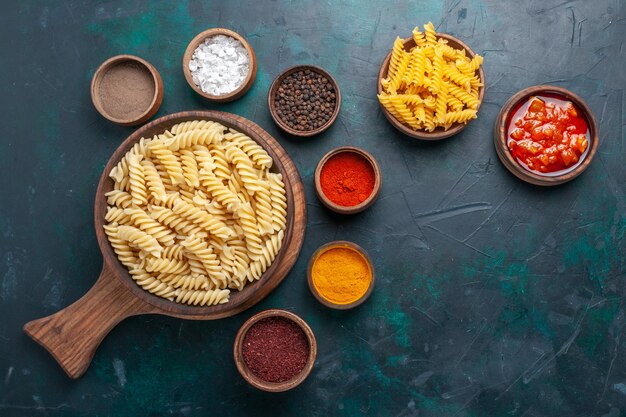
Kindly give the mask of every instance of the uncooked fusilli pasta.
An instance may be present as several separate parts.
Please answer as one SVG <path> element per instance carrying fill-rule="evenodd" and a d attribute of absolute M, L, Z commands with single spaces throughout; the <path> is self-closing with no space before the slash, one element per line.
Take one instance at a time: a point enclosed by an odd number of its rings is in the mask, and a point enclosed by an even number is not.
<path fill-rule="evenodd" d="M 109 206 L 105 215 L 105 232 L 121 263 L 127 267 L 131 276 L 140 287 L 153 294 L 180 303 L 195 305 L 214 305 L 228 302 L 230 290 L 242 290 L 247 283 L 259 279 L 275 259 L 282 245 L 287 223 L 287 198 L 282 174 L 270 172 L 274 162 L 269 154 L 250 137 L 213 121 L 194 120 L 175 125 L 170 130 L 151 138 L 143 138 L 129 150 L 109 174 L 114 184 L 113 189 L 105 195 Z"/>
<path fill-rule="evenodd" d="M 447 44 L 447 40 L 437 37 L 434 26 L 430 22 L 424 26 L 424 33 L 417 27 L 413 30 L 412 37 L 416 46 L 407 51 L 401 38 L 397 37 L 392 50 L 387 75 L 381 82 L 382 92 L 378 96 L 380 103 L 395 119 L 415 130 L 423 129 L 430 132 L 440 127 L 447 131 L 454 123 L 465 123 L 477 117 L 478 108 L 480 104 L 479 92 L 483 85 L 477 73 L 484 60 L 479 54 L 470 59 L 463 49 L 457 49 Z"/>

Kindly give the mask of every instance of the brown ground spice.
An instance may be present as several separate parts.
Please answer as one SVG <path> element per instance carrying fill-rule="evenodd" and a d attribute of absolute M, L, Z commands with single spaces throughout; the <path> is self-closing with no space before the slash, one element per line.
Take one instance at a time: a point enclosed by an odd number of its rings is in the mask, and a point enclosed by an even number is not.
<path fill-rule="evenodd" d="M 99 97 L 105 112 L 113 118 L 123 120 L 136 119 L 148 110 L 155 94 L 155 85 L 154 80 L 149 70 L 145 67 L 137 63 L 131 62 L 122 62 L 110 67 L 102 77 L 99 87 Z"/>
<path fill-rule="evenodd" d="M 291 320 L 281 317 L 270 317 L 261 320 L 253 325 L 247 332 L 243 341 L 242 351 L 244 362 L 253 374 L 264 381 L 277 383 L 290 380 L 299 374 L 304 368 L 310 355 L 310 348 L 306 336 L 301 328 Z"/>

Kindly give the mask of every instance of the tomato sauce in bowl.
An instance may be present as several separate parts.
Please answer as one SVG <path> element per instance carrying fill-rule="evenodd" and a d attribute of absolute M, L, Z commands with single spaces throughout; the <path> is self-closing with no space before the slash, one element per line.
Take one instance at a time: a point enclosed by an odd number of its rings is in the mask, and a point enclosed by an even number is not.
<path fill-rule="evenodd" d="M 558 176 L 571 171 L 581 164 L 588 152 L 591 139 L 588 124 L 583 112 L 571 101 L 557 94 L 530 95 L 527 100 L 523 101 L 513 109 L 507 123 L 507 146 L 514 159 L 527 170 L 536 174 L 548 176 Z"/>

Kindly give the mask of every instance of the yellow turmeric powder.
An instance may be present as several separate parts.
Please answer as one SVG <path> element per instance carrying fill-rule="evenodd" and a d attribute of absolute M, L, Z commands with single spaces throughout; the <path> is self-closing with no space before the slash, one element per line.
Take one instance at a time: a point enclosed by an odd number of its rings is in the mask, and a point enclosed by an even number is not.
<path fill-rule="evenodd" d="M 330 248 L 318 255 L 313 264 L 311 277 L 315 288 L 321 297 L 335 304 L 349 304 L 358 300 L 367 292 L 373 277 L 369 263 L 361 253 L 349 247 L 339 246 Z"/>

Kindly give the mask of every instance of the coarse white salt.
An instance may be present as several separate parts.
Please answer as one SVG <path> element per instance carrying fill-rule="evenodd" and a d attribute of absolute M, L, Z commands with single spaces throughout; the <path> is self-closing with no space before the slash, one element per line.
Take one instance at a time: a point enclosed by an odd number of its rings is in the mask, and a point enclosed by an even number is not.
<path fill-rule="evenodd" d="M 250 70 L 250 59 L 247 51 L 241 42 L 229 36 L 221 35 L 215 35 L 204 40 L 194 52 L 189 63 L 189 69 L 194 83 L 205 93 L 217 96 L 228 94 L 240 87 L 244 82 Z"/>

